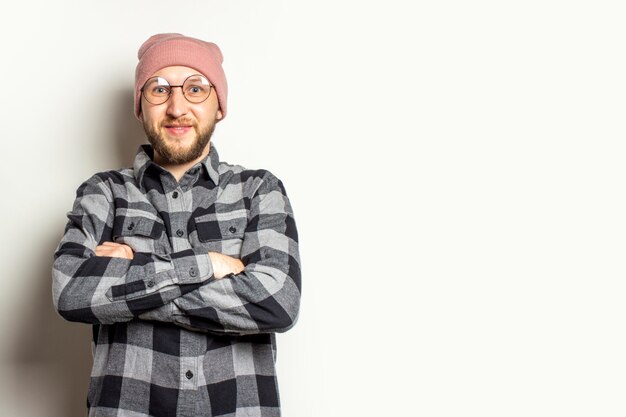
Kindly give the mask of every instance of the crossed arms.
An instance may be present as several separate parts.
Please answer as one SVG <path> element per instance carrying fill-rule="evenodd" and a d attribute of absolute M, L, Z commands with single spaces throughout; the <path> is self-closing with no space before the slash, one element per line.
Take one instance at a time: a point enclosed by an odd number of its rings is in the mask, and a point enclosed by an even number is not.
<path fill-rule="evenodd" d="M 216 252 L 209 251 L 208 254 L 212 264 L 215 278 L 220 279 L 230 274 L 238 274 L 244 270 L 244 266 L 241 260 Z M 130 246 L 123 244 L 112 242 L 103 242 L 103 244 L 95 247 L 95 256 L 122 258 L 132 260 L 134 257 L 134 251 Z"/>
<path fill-rule="evenodd" d="M 241 248 L 241 260 L 196 248 L 188 249 L 164 255 L 146 252 L 133 252 L 128 246 L 114 243 L 112 234 L 115 211 L 114 198 L 107 180 L 98 175 L 93 176 L 79 187 L 64 235 L 54 255 L 53 274 L 53 299 L 57 311 L 67 320 L 101 324 L 107 324 L 137 319 L 170 322 L 195 330 L 231 334 L 245 334 L 286 331 L 294 325 L 297 319 L 300 300 L 300 268 L 297 233 L 290 204 L 281 182 L 267 172 L 251 199 L 247 225 Z"/>

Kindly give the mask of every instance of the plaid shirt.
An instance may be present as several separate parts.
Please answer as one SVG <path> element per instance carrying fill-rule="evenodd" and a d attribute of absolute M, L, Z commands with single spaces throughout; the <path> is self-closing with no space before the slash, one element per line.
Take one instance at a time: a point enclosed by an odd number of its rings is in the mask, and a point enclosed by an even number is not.
<path fill-rule="evenodd" d="M 54 254 L 53 275 L 53 298 L 56 309 L 66 320 L 93 323 L 93 365 L 87 401 L 90 416 L 256 416 L 280 416 L 275 364 L 276 355 L 275 332 L 285 332 L 296 323 L 299 308 L 301 285 L 297 232 L 290 204 L 281 181 L 266 170 L 252 171 L 220 161 L 215 147 L 211 144 L 209 156 L 193 167 L 177 182 L 173 176 L 152 161 L 152 149 L 148 144 L 140 146 L 132 168 L 95 174 L 80 186 L 62 239 Z M 219 279 L 214 277 L 209 250 L 240 258 L 246 267 L 242 273 Z M 124 243 L 134 249 L 134 260 L 95 256 L 95 247 L 105 241 Z"/>

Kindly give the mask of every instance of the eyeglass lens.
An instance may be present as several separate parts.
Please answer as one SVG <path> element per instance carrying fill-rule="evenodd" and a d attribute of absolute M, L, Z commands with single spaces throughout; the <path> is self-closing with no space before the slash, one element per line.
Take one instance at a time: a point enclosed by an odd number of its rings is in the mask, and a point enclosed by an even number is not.
<path fill-rule="evenodd" d="M 184 96 L 190 103 L 199 103 L 204 101 L 209 97 L 211 90 L 211 84 L 203 75 L 192 75 L 185 80 L 182 86 L 172 86 L 164 77 L 154 77 L 146 81 L 142 90 L 144 96 L 149 103 L 157 105 L 164 103 L 168 100 L 172 93 L 173 87 L 181 87 Z"/>

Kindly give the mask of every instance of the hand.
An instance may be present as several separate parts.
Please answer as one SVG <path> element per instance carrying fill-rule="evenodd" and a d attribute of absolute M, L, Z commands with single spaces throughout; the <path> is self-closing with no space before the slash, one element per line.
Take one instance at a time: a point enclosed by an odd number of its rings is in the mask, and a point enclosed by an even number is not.
<path fill-rule="evenodd" d="M 216 252 L 207 252 L 210 258 L 213 266 L 214 272 L 214 276 L 218 279 L 222 278 L 229 274 L 238 274 L 244 270 L 244 266 L 240 259 L 232 257 Z"/>
<path fill-rule="evenodd" d="M 96 256 L 122 258 L 131 260 L 134 258 L 134 254 L 132 248 L 128 245 L 111 242 L 103 242 L 103 244 L 96 247 L 95 252 Z"/>

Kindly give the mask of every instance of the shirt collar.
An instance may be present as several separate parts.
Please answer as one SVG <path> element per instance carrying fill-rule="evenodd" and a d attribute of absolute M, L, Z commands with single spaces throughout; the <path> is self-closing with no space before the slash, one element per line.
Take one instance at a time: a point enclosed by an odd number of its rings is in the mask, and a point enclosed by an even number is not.
<path fill-rule="evenodd" d="M 153 147 L 149 144 L 141 144 L 138 149 L 133 164 L 134 175 L 138 185 L 142 188 L 144 175 L 151 170 L 163 171 L 163 168 L 153 162 Z M 217 150 L 211 141 L 210 146 L 209 154 L 202 160 L 198 163 L 203 167 L 204 174 L 213 181 L 216 186 L 219 182 L 219 156 Z"/>

